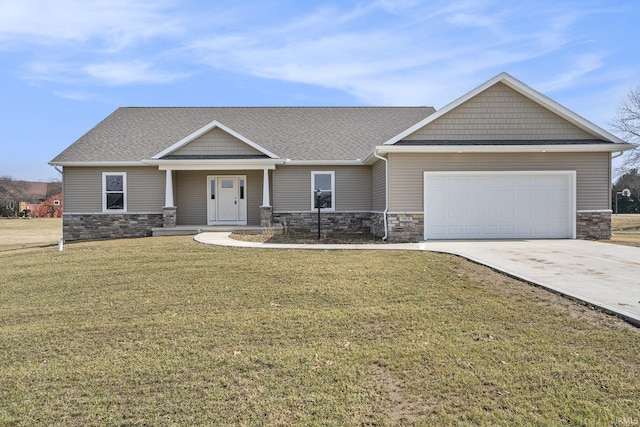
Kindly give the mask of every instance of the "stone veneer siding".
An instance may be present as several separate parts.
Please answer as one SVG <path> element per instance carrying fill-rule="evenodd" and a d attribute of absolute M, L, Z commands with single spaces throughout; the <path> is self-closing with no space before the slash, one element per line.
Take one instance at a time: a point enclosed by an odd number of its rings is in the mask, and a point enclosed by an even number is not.
<path fill-rule="evenodd" d="M 273 218 L 272 207 L 270 206 L 261 206 L 260 209 L 260 216 L 261 218 L 260 223 L 262 227 L 272 227 L 273 225 Z"/>
<path fill-rule="evenodd" d="M 385 237 L 384 217 L 384 213 L 375 212 L 371 214 L 371 227 L 370 231 L 373 236 L 381 238 Z"/>
<path fill-rule="evenodd" d="M 393 243 L 419 242 L 424 240 L 424 214 L 387 214 L 388 237 L 387 241 Z"/>
<path fill-rule="evenodd" d="M 396 243 L 405 242 L 418 242 L 424 240 L 424 214 L 388 214 L 388 241 Z M 603 211 L 578 211 L 576 221 L 576 239 L 584 239 L 605 240 L 611 238 L 611 211 L 607 210 Z M 375 225 L 372 225 L 372 234 L 375 234 L 373 229 Z M 380 223 L 382 220 L 382 215 L 380 215 Z M 375 220 L 371 222 L 375 224 Z M 381 228 L 383 231 L 383 224 Z"/>
<path fill-rule="evenodd" d="M 68 241 L 93 240 L 115 238 L 142 237 L 151 236 L 153 227 L 163 227 L 163 213 L 157 213 L 131 214 L 126 213 L 114 214 L 71 214 L 63 213 L 63 240 Z"/>
<path fill-rule="evenodd" d="M 166 228 L 172 228 L 176 227 L 177 223 L 177 208 L 175 207 L 164 207 L 163 210 L 163 227 Z"/>
<path fill-rule="evenodd" d="M 322 234 L 329 235 L 340 233 L 357 234 L 371 234 L 371 218 L 372 214 L 369 212 L 322 212 L 320 222 Z M 273 215 L 273 220 L 275 224 L 281 223 L 284 234 L 317 233 L 318 227 L 317 212 L 275 212 Z"/>
<path fill-rule="evenodd" d="M 606 240 L 611 238 L 611 219 L 612 211 L 608 210 L 603 210 L 599 211 L 577 211 L 576 226 L 576 238 L 581 239 Z"/>

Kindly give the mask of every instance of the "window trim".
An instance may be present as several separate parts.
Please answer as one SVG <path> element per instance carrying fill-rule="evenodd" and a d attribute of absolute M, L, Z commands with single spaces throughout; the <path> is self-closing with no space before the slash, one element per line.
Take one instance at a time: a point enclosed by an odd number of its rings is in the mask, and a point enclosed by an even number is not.
<path fill-rule="evenodd" d="M 316 175 L 331 175 L 331 199 L 332 205 L 328 208 L 321 208 L 321 211 L 335 211 L 336 207 L 335 176 L 335 171 L 311 171 L 311 210 L 318 210 L 315 206 L 315 187 Z"/>
<path fill-rule="evenodd" d="M 102 172 L 102 209 L 103 213 L 116 213 L 127 212 L 127 172 Z M 107 202 L 106 179 L 107 176 L 112 176 L 114 175 L 118 175 L 122 176 L 123 180 L 123 209 L 107 209 Z"/>

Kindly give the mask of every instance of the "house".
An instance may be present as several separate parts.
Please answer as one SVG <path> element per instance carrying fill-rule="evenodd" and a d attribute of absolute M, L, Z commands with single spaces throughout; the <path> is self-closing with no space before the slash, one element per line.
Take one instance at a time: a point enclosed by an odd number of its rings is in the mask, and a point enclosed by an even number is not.
<path fill-rule="evenodd" d="M 14 180 L 9 177 L 4 177 L 0 181 L 0 216 L 24 216 L 28 215 L 33 216 L 33 212 L 38 209 L 41 203 L 56 193 L 60 193 L 62 186 L 62 182 L 39 182 L 18 180 Z M 61 194 L 59 200 L 62 201 Z"/>
<path fill-rule="evenodd" d="M 51 165 L 63 167 L 64 240 L 73 240 L 151 235 L 152 231 L 228 225 L 281 226 L 290 233 L 316 230 L 316 201 L 321 203 L 323 227 L 336 232 L 371 233 L 394 243 L 428 239 L 574 238 L 607 239 L 611 235 L 610 184 L 612 155 L 633 147 L 507 74 L 502 73 L 437 111 L 430 107 L 275 107 L 119 108 L 51 161 Z"/>
<path fill-rule="evenodd" d="M 50 196 L 45 199 L 42 199 L 40 203 L 30 205 L 29 208 L 31 211 L 31 216 L 41 218 L 61 218 L 63 210 L 62 195 L 63 193 L 59 192 Z"/>

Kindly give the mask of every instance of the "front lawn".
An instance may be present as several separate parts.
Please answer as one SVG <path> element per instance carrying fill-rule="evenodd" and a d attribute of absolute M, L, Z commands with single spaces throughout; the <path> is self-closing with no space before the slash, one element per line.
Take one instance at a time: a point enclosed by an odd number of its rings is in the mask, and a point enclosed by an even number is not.
<path fill-rule="evenodd" d="M 55 245 L 62 237 L 62 218 L 0 218 L 0 252 L 22 249 Z"/>
<path fill-rule="evenodd" d="M 50 248 L 3 254 L 0 261 L 0 425 L 410 425 L 611 425 L 640 418 L 640 332 L 617 319 L 450 255 L 419 252 L 262 250 L 199 245 L 189 237 L 164 237 L 67 244 L 63 252 Z"/>
<path fill-rule="evenodd" d="M 633 246 L 640 246 L 640 215 L 636 214 L 625 214 L 615 215 L 612 215 L 612 234 L 611 243 L 623 244 Z"/>

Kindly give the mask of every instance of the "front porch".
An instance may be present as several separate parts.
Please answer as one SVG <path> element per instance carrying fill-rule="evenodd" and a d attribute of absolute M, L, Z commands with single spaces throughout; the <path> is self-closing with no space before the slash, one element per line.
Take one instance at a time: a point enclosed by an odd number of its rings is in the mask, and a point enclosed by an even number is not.
<path fill-rule="evenodd" d="M 178 225 L 174 227 L 167 228 L 163 227 L 155 227 L 151 229 L 152 233 L 152 236 L 172 236 L 195 235 L 204 232 L 233 232 L 245 234 L 259 234 L 263 233 L 282 234 L 282 225 L 278 224 L 269 227 L 246 225 L 217 225 L 213 226 L 205 225 Z"/>

